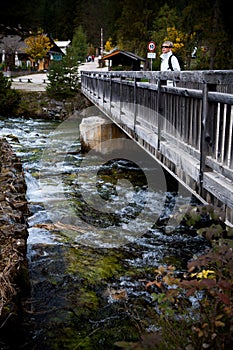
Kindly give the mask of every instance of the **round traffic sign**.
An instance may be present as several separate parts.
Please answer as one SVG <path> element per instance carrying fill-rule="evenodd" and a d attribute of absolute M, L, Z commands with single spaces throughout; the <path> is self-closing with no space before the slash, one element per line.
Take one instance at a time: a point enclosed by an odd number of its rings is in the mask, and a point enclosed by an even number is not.
<path fill-rule="evenodd" d="M 152 41 L 148 43 L 148 49 L 151 53 L 152 52 L 155 50 L 156 46 L 155 42 L 153 41 Z"/>

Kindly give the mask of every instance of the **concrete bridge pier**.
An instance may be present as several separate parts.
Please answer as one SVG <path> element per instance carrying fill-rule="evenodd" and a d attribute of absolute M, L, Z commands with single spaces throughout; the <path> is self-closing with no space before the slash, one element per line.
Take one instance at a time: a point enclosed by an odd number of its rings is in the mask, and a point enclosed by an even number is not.
<path fill-rule="evenodd" d="M 114 146 L 118 149 L 122 149 L 123 144 L 120 140 L 123 138 L 127 138 L 126 134 L 122 132 L 123 131 L 112 122 L 102 116 L 90 116 L 83 119 L 80 125 L 80 136 L 82 152 L 87 152 L 94 149 L 97 152 L 104 154 L 112 152 L 113 150 L 111 146 L 111 142 L 104 142 L 109 140 L 115 139 Z M 116 139 L 119 139 L 119 142 L 116 142 Z"/>

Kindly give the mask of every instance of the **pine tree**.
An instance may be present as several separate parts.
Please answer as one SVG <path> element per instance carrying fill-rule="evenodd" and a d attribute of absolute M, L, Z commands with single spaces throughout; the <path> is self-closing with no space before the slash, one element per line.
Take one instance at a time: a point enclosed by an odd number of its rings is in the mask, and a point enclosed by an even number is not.
<path fill-rule="evenodd" d="M 76 61 L 75 65 L 76 64 L 77 66 L 78 63 L 85 62 L 85 59 L 88 52 L 88 46 L 86 36 L 86 34 L 83 29 L 82 26 L 79 26 L 76 30 L 73 37 L 72 42 L 71 48 L 69 49 L 70 53 Z"/>
<path fill-rule="evenodd" d="M 49 69 L 48 76 L 49 83 L 46 90 L 50 96 L 59 99 L 70 97 L 75 95 L 78 89 L 79 80 L 78 69 L 77 61 L 72 54 L 72 52 L 68 50 L 67 55 L 63 57 L 62 61 L 55 61 L 51 62 Z"/>

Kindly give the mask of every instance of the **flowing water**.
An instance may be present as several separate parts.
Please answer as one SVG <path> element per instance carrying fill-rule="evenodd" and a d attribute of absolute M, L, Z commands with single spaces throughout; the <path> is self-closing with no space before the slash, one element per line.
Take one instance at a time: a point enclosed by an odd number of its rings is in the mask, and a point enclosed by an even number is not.
<path fill-rule="evenodd" d="M 14 118 L 0 119 L 0 136 L 6 137 L 22 160 L 27 186 L 27 195 L 30 212 L 28 220 L 28 259 L 31 289 L 30 297 L 25 302 L 25 313 L 22 326 L 25 334 L 22 344 L 17 347 L 21 349 L 114 349 L 116 342 L 121 340 L 136 341 L 141 333 L 156 329 L 153 319 L 153 313 L 156 307 L 146 287 L 146 283 L 154 278 L 154 269 L 163 264 L 172 264 L 181 272 L 190 258 L 204 248 L 205 242 L 198 236 L 176 230 L 171 226 L 175 223 L 169 220 L 166 228 L 156 225 L 162 219 L 168 217 L 168 213 L 190 202 L 191 196 L 185 190 L 180 189 L 174 193 L 170 178 L 158 165 L 131 142 L 123 138 L 116 145 L 115 140 L 110 140 L 112 151 L 106 155 L 92 151 L 82 154 L 79 133 L 79 126 L 83 116 L 78 114 L 69 121 L 63 122 Z"/>

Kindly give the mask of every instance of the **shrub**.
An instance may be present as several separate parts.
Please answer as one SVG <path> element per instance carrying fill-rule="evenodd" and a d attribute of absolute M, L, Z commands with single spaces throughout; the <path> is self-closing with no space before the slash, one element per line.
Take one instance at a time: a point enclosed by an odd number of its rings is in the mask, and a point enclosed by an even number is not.
<path fill-rule="evenodd" d="M 203 209 L 195 208 L 205 222 L 205 227 L 201 227 L 197 231 L 200 235 L 204 235 L 210 241 L 211 246 L 207 252 L 198 256 L 189 262 L 187 268 L 187 272 L 177 278 L 174 266 L 161 266 L 155 271 L 156 275 L 156 279 L 146 285 L 148 289 L 152 284 L 157 287 L 159 293 L 151 293 L 156 304 L 157 316 L 157 324 L 160 328 L 160 332 L 161 339 L 158 349 L 185 349 L 189 350 L 206 349 L 230 349 L 233 345 L 233 293 L 232 289 L 233 283 L 233 241 L 232 239 L 233 229 L 225 224 L 221 211 L 215 210 L 209 206 L 207 211 L 203 206 Z M 189 212 L 186 216 L 187 223 L 191 218 L 194 225 L 193 216 Z M 200 225 L 200 219 L 197 224 Z"/>
<path fill-rule="evenodd" d="M 5 116 L 10 116 L 14 114 L 15 113 L 20 102 L 20 96 L 18 92 L 12 89 L 11 88 L 11 82 L 6 78 L 4 76 L 2 72 L 0 72 L 0 115 Z"/>
<path fill-rule="evenodd" d="M 141 338 L 137 343 L 121 342 L 117 343 L 121 348 L 127 350 L 131 349 L 138 350 L 146 349 L 171 350 L 201 350 L 206 349 L 213 350 L 231 349 L 233 345 L 233 242 L 233 228 L 226 224 L 224 214 L 220 209 L 209 206 L 193 207 L 183 215 L 182 225 L 185 230 L 196 228 L 197 233 L 206 237 L 210 244 L 207 251 L 189 261 L 185 272 L 178 272 L 174 266 L 161 265 L 154 272 L 154 280 L 149 281 L 146 285 L 146 289 L 151 295 L 153 302 L 153 306 L 150 310 L 150 318 L 154 324 L 156 331 L 152 333 L 141 332 Z"/>

